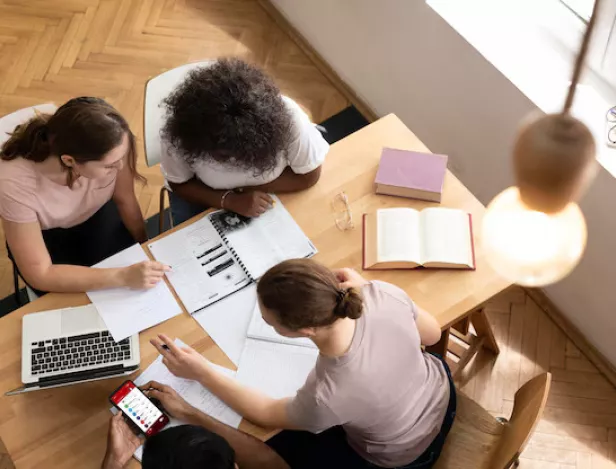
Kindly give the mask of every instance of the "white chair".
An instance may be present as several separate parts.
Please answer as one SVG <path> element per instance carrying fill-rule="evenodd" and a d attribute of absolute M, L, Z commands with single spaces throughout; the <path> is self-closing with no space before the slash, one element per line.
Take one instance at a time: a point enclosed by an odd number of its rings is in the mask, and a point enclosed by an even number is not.
<path fill-rule="evenodd" d="M 162 101 L 183 81 L 189 72 L 200 67 L 208 66 L 214 61 L 208 60 L 183 65 L 167 71 L 148 80 L 145 86 L 144 121 L 144 139 L 146 163 L 148 167 L 155 166 L 161 162 L 161 139 L 160 132 L 163 126 L 165 114 L 163 106 L 161 106 Z M 159 201 L 159 232 L 162 232 L 164 225 L 163 214 L 164 216 L 164 200 L 166 188 L 162 187 L 160 192 Z M 173 223 L 170 216 L 171 225 Z"/>
<path fill-rule="evenodd" d="M 51 114 L 55 113 L 57 106 L 51 103 L 46 103 L 18 110 L 1 118 L 0 119 L 0 145 L 7 141 L 14 130 L 17 126 L 26 122 L 32 118 L 38 113 L 44 113 Z M 17 268 L 13 261 L 13 265 L 14 293 L 16 302 L 19 306 L 21 303 L 19 295 L 19 278 Z M 39 297 L 26 285 L 26 290 L 29 301 L 33 301 Z"/>

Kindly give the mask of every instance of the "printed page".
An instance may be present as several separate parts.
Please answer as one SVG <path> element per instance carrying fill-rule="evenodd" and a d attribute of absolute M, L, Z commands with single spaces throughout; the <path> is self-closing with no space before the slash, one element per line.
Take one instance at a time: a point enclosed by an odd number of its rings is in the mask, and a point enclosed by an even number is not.
<path fill-rule="evenodd" d="M 250 338 L 279 343 L 298 346 L 303 346 L 317 349 L 315 344 L 309 339 L 304 337 L 300 338 L 290 338 L 282 336 L 276 332 L 276 330 L 265 322 L 262 316 L 259 305 L 257 300 L 255 305 L 247 335 Z"/>
<path fill-rule="evenodd" d="M 237 373 L 238 382 L 259 390 L 276 399 L 294 396 L 299 388 L 304 384 L 308 375 L 315 365 L 318 355 L 318 350 L 307 347 L 289 345 L 253 339 L 248 339 L 245 346 Z"/>
<path fill-rule="evenodd" d="M 209 216 L 218 226 L 222 233 L 254 279 L 258 279 L 271 267 L 287 259 L 310 257 L 316 253 L 316 249 L 279 200 L 274 196 L 275 206 L 257 218 L 250 218 L 225 211 L 214 212 Z"/>
<path fill-rule="evenodd" d="M 88 296 L 98 311 L 114 339 L 117 342 L 167 320 L 181 313 L 181 309 L 165 282 L 161 281 L 154 288 L 147 290 L 135 290 L 128 288 L 116 288 L 87 292 Z M 112 256 L 93 266 L 99 268 L 115 268 L 126 267 L 149 259 L 139 244 L 134 245 Z"/>
<path fill-rule="evenodd" d="M 142 386 L 153 380 L 171 387 L 191 405 L 214 418 L 234 428 L 238 428 L 241 421 L 242 417 L 234 411 L 218 398 L 198 382 L 175 377 L 162 362 L 162 356 L 160 356 L 134 381 L 138 386 Z M 213 364 L 212 365 L 216 370 L 229 376 L 235 377 L 236 372 L 220 366 Z M 163 430 L 184 424 L 184 422 L 170 417 L 170 422 Z M 143 445 L 134 452 L 134 457 L 141 461 L 143 452 Z M 179 346 L 186 346 L 181 340 L 177 339 L 174 342 Z M 113 407 L 113 411 L 117 410 Z"/>
<path fill-rule="evenodd" d="M 239 365 L 253 311 L 257 302 L 256 284 L 252 284 L 224 299 L 194 314 L 194 318 L 236 366 Z"/>
<path fill-rule="evenodd" d="M 206 216 L 196 222 L 149 245 L 152 254 L 158 261 L 172 266 L 172 271 L 167 273 L 167 277 L 187 310 L 193 313 L 225 297 L 250 283 L 250 279 L 239 264 Z"/>
<path fill-rule="evenodd" d="M 421 248 L 419 212 L 413 209 L 407 208 L 391 208 L 377 210 L 377 262 L 413 262 L 418 264 L 422 264 Z"/>
<path fill-rule="evenodd" d="M 471 235 L 468 213 L 461 210 L 444 208 L 431 208 L 422 210 L 421 217 L 424 263 L 439 263 L 472 266 L 473 262 L 472 258 Z"/>

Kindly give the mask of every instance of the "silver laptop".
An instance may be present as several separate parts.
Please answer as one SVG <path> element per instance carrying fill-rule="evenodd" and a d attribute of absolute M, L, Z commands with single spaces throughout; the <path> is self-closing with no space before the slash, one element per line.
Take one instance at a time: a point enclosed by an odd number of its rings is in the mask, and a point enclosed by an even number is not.
<path fill-rule="evenodd" d="M 130 374 L 139 368 L 140 361 L 139 338 L 137 334 L 116 343 L 108 331 L 94 305 L 56 310 L 24 315 L 22 325 L 22 377 L 23 387 L 7 393 L 9 395 L 30 391 L 126 375 Z"/>

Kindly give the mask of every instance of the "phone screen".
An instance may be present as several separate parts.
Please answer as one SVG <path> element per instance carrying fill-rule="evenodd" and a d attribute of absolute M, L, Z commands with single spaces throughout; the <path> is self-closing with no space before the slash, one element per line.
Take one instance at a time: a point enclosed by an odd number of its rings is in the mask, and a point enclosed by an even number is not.
<path fill-rule="evenodd" d="M 156 433 L 169 423 L 169 419 L 159 408 L 155 406 L 145 394 L 131 381 L 127 381 L 122 384 L 118 390 L 114 392 L 110 398 L 111 402 L 139 428 L 146 436 L 150 436 Z"/>

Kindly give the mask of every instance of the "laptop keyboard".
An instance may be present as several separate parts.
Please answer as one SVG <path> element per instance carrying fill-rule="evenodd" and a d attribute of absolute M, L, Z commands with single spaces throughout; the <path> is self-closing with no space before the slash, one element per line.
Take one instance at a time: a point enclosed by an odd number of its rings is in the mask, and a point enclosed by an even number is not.
<path fill-rule="evenodd" d="M 98 332 L 43 341 L 32 342 L 31 359 L 31 375 L 44 375 L 52 372 L 83 369 L 102 364 L 112 364 L 131 359 L 130 337 L 116 343 L 108 331 Z"/>

